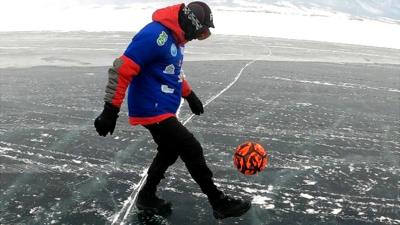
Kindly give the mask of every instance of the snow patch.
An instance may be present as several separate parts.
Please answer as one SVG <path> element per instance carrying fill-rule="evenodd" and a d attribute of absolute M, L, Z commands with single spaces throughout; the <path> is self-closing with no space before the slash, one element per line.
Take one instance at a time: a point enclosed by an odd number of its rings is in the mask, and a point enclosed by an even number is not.
<path fill-rule="evenodd" d="M 44 209 L 40 206 L 36 207 L 35 207 L 31 209 L 30 209 L 29 213 L 31 214 L 35 214 L 39 213 Z"/>
<path fill-rule="evenodd" d="M 72 161 L 75 163 L 80 164 L 82 163 L 82 161 L 73 159 Z"/>
<path fill-rule="evenodd" d="M 255 193 L 260 192 L 258 190 L 253 188 L 246 187 L 242 189 L 244 190 L 244 191 L 248 193 Z"/>
<path fill-rule="evenodd" d="M 391 224 L 392 220 L 392 219 L 388 217 L 382 216 L 378 217 L 380 218 L 376 218 L 381 222 L 390 222 Z"/>
<path fill-rule="evenodd" d="M 192 195 L 197 197 L 200 198 L 204 197 L 204 194 L 202 193 L 197 193 L 193 192 Z"/>
<path fill-rule="evenodd" d="M 302 194 L 301 192 L 300 197 L 308 199 L 313 199 L 315 198 L 311 195 L 303 193 Z"/>
<path fill-rule="evenodd" d="M 342 88 L 362 89 L 366 89 L 379 91 L 396 92 L 400 92 L 400 90 L 386 87 L 374 87 L 361 84 L 349 83 L 332 83 L 323 81 L 311 80 L 289 79 L 291 78 L 289 78 L 272 76 L 263 76 L 264 79 L 271 79 L 285 81 L 295 82 L 307 84 L 321 85 L 324 86 L 330 86 Z"/>
<path fill-rule="evenodd" d="M 306 212 L 309 214 L 315 214 L 319 212 L 313 209 L 306 209 Z"/>
<path fill-rule="evenodd" d="M 339 214 L 342 210 L 341 208 L 337 208 L 332 210 L 332 214 L 336 214 L 335 215 Z"/>
<path fill-rule="evenodd" d="M 272 201 L 272 199 L 268 197 L 257 195 L 253 197 L 252 202 L 254 204 L 263 205 L 267 203 L 268 201 Z"/>
<path fill-rule="evenodd" d="M 256 195 L 258 196 L 254 196 L 252 200 L 252 204 L 255 204 L 260 206 L 260 208 L 267 209 L 274 209 L 275 207 L 275 205 L 271 203 L 268 202 L 272 201 L 272 199 L 268 197 L 262 196 Z"/>
<path fill-rule="evenodd" d="M 336 202 L 344 202 L 344 200 L 342 199 L 337 199 Z"/>
<path fill-rule="evenodd" d="M 270 204 L 266 205 L 262 205 L 261 208 L 268 209 L 274 209 L 275 207 L 275 205 L 273 204 Z"/>
<path fill-rule="evenodd" d="M 304 180 L 305 185 L 314 185 L 318 182 L 316 181 L 308 180 Z"/>
<path fill-rule="evenodd" d="M 354 164 L 351 164 L 348 166 L 351 173 L 352 172 L 354 171 Z"/>
<path fill-rule="evenodd" d="M 310 103 L 296 103 L 296 105 L 301 106 L 307 107 L 313 105 Z"/>

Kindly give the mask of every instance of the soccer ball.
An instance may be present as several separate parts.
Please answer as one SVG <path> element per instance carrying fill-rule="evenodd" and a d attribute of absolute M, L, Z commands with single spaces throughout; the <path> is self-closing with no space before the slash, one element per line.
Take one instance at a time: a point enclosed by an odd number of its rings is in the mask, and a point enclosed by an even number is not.
<path fill-rule="evenodd" d="M 245 142 L 237 147 L 233 159 L 234 164 L 240 172 L 246 175 L 253 175 L 264 170 L 268 163 L 268 156 L 264 148 L 260 144 L 253 142 Z"/>

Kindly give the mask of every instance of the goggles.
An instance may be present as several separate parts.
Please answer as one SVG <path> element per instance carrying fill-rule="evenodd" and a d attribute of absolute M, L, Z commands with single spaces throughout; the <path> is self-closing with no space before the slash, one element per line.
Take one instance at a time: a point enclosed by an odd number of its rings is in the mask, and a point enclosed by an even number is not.
<path fill-rule="evenodd" d="M 211 32 L 209 28 L 210 27 L 205 26 L 198 31 L 197 32 L 196 38 L 199 40 L 203 40 L 206 39 L 211 36 Z"/>

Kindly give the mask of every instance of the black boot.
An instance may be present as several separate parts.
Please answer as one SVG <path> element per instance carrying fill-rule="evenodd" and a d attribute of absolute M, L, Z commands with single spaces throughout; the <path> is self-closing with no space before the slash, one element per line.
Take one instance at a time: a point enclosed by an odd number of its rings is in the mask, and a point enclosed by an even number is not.
<path fill-rule="evenodd" d="M 171 206 L 172 208 L 172 204 L 156 196 L 155 192 L 151 192 L 144 190 L 140 190 L 138 196 L 136 203 L 136 207 L 140 210 L 142 210 L 148 213 L 163 215 L 169 215 L 172 211 Z"/>
<path fill-rule="evenodd" d="M 250 208 L 251 207 L 251 203 L 252 202 L 239 199 L 236 199 L 232 197 L 222 194 L 216 199 L 209 199 L 211 205 L 213 209 L 213 214 L 216 219 L 223 219 L 229 217 L 238 217 L 242 215 L 247 212 Z"/>

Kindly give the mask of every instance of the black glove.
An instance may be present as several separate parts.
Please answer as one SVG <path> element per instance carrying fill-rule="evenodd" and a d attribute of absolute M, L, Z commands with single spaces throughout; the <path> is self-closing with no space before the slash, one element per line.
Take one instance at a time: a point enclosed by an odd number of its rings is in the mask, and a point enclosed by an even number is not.
<path fill-rule="evenodd" d="M 105 103 L 103 111 L 95 120 L 94 125 L 96 129 L 96 130 L 100 136 L 106 136 L 109 131 L 111 136 L 112 135 L 114 131 L 116 125 L 117 117 L 118 119 L 119 108 L 116 107 L 109 103 Z"/>
<path fill-rule="evenodd" d="M 204 113 L 203 105 L 199 98 L 196 95 L 192 90 L 191 93 L 186 97 L 185 98 L 188 102 L 191 110 L 194 114 L 199 115 L 203 113 Z"/>

